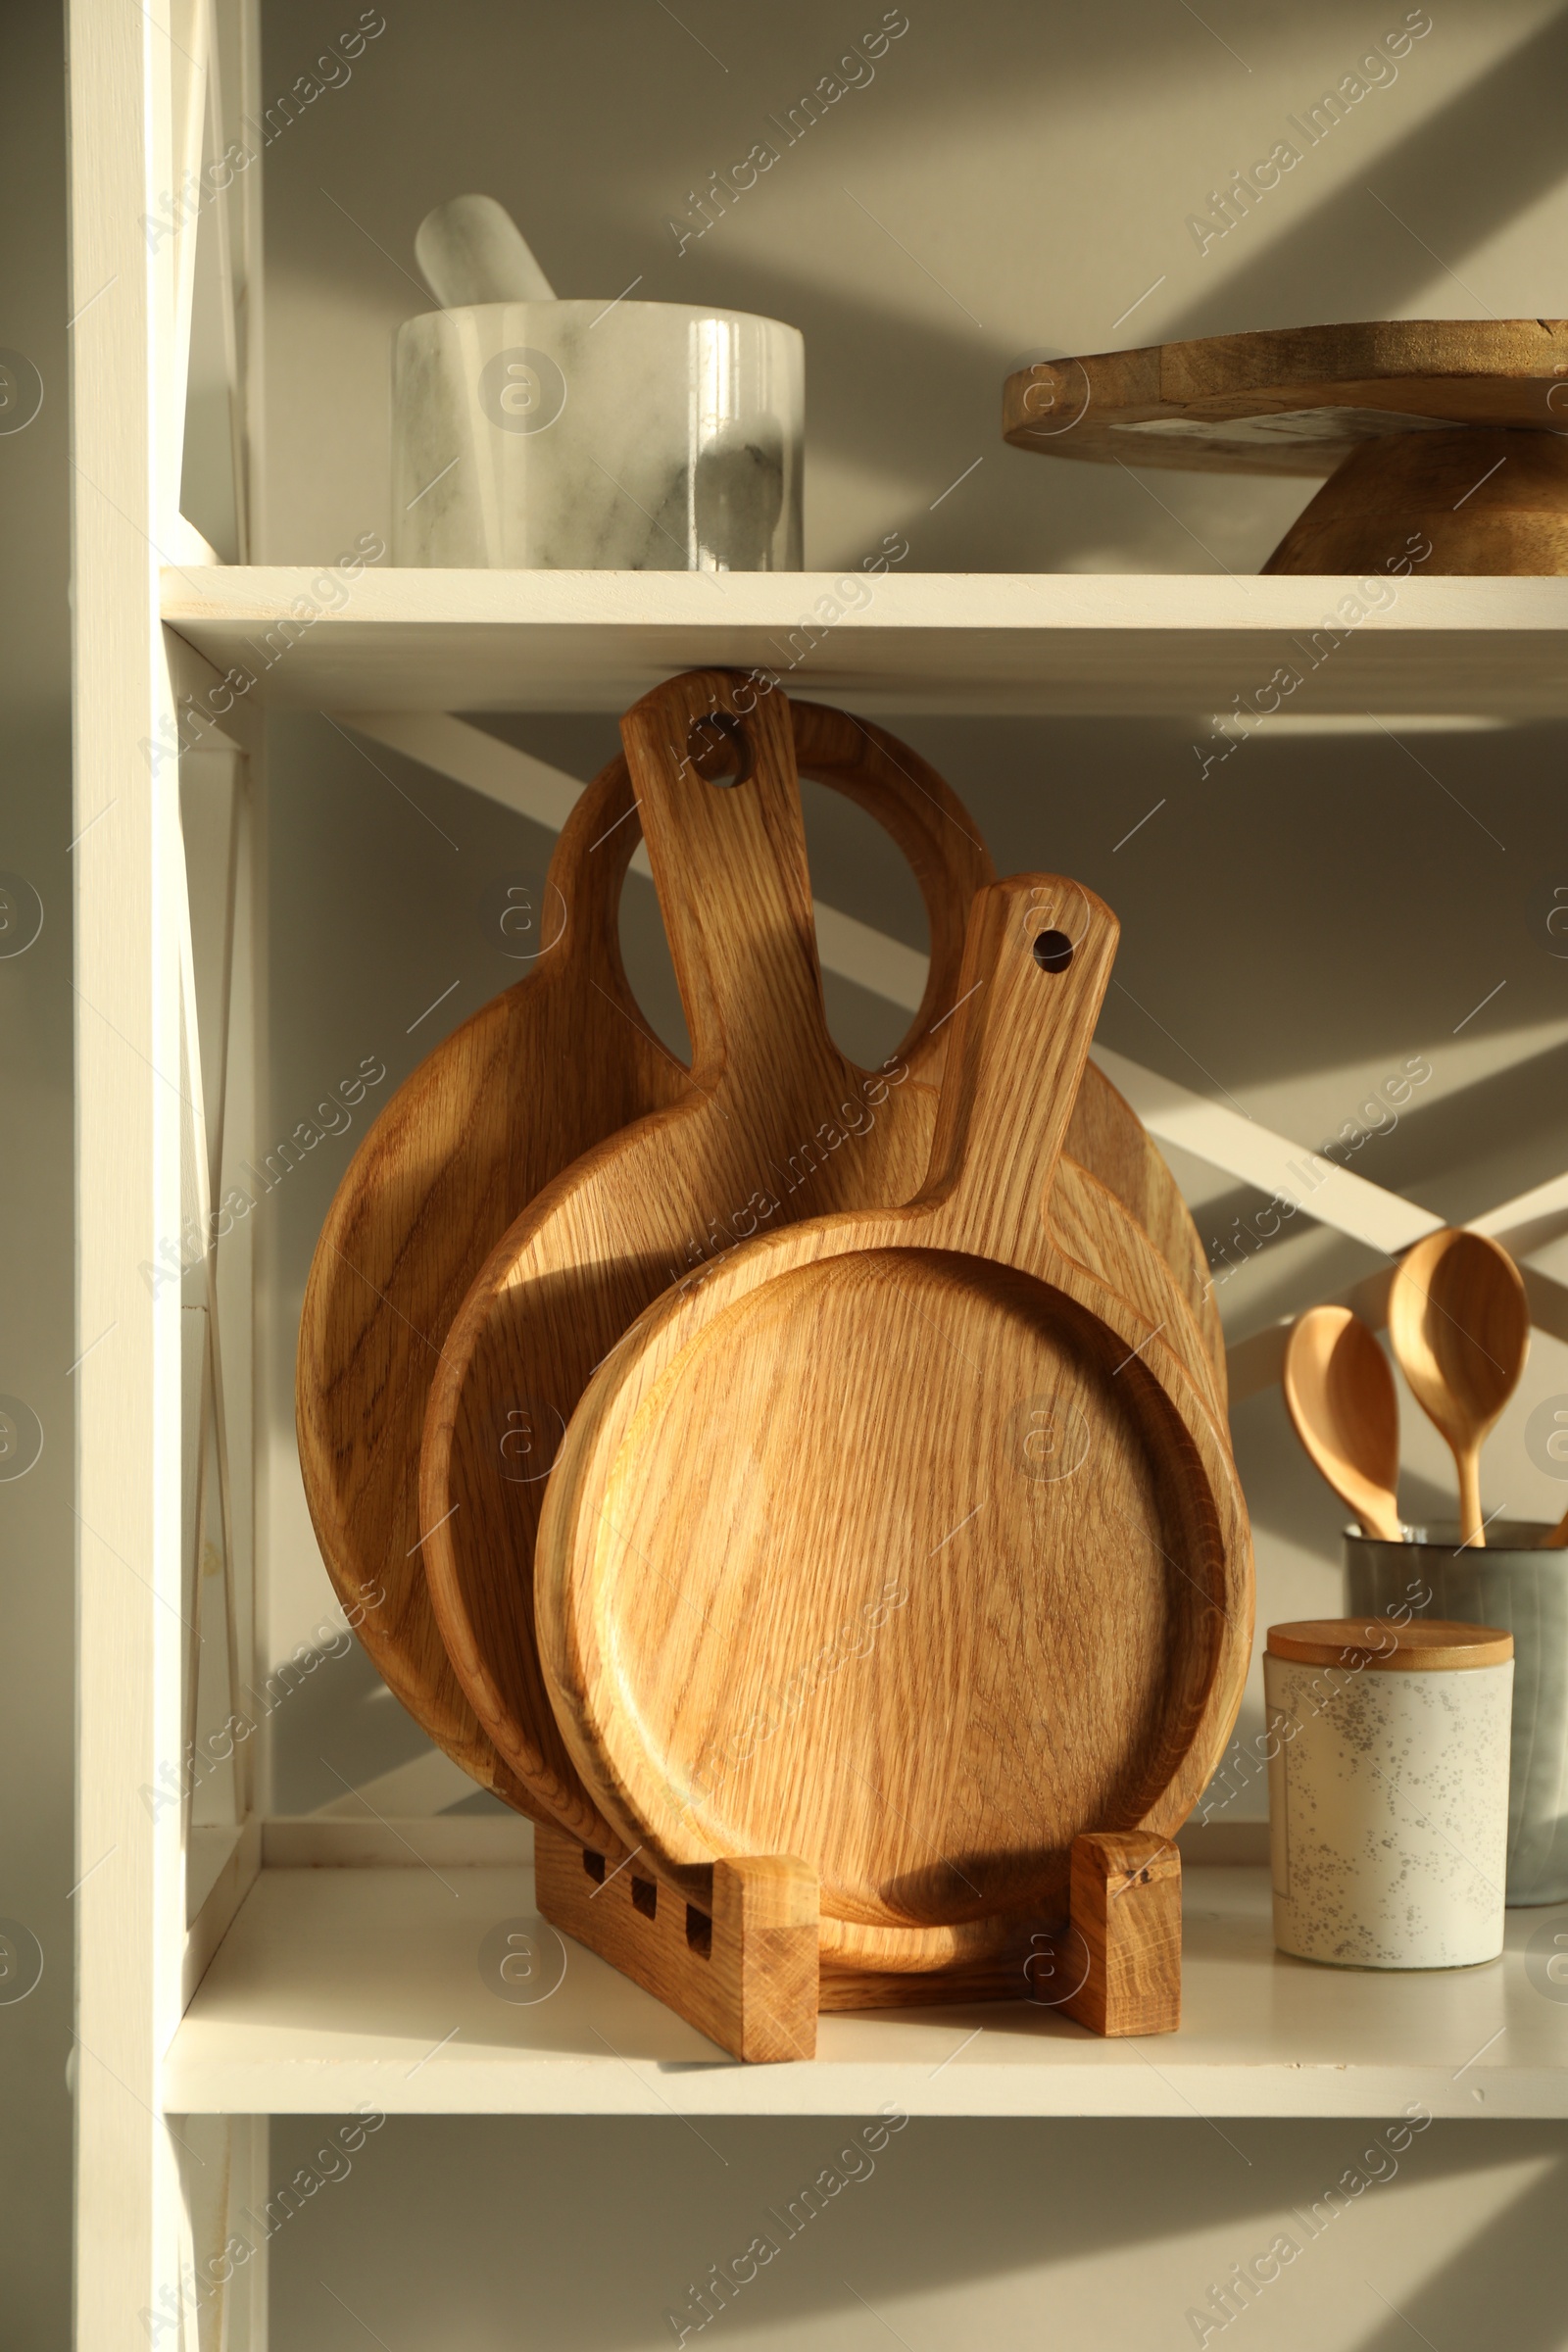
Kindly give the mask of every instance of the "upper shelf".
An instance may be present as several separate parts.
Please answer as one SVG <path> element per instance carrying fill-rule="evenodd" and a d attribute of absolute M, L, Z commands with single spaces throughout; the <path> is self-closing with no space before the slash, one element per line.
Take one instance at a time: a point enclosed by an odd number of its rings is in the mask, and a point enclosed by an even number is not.
<path fill-rule="evenodd" d="M 1524 1950 L 1545 1920 L 1568 1921 L 1568 1912 L 1510 1911 L 1506 1954 L 1497 1964 L 1453 1971 L 1382 1973 L 1333 1969 L 1284 1957 L 1273 1948 L 1266 1869 L 1200 1866 L 1185 1872 L 1182 2031 L 1153 2040 L 1103 2041 L 1050 2009 L 1023 2003 L 822 2017 L 815 2062 L 744 2067 L 598 1958 L 538 1922 L 528 1869 L 425 1865 L 409 1838 L 406 1868 L 264 1868 L 198 1988 L 164 2063 L 164 2107 L 175 2112 L 346 2112 L 364 2102 L 389 2113 L 861 2114 L 891 2099 L 910 2114 L 960 2116 L 1396 2116 L 1417 2100 L 1435 2117 L 1568 2117 L 1568 2012 L 1531 1984 Z M 502 1991 L 498 1960 L 511 1935 L 514 1953 L 515 2001 Z"/>
<path fill-rule="evenodd" d="M 1299 577 L 1104 574 L 725 574 L 365 569 L 355 578 L 306 568 L 184 566 L 164 571 L 164 619 L 221 671 L 243 670 L 242 693 L 286 706 L 347 710 L 622 710 L 667 675 L 699 665 L 764 669 L 793 692 L 850 701 L 868 713 L 1195 715 L 1241 710 L 1243 726 L 1267 725 L 1271 706 L 1286 713 L 1447 713 L 1516 719 L 1568 715 L 1568 578 L 1412 578 L 1379 583 L 1382 607 L 1371 611 L 1352 581 Z"/>

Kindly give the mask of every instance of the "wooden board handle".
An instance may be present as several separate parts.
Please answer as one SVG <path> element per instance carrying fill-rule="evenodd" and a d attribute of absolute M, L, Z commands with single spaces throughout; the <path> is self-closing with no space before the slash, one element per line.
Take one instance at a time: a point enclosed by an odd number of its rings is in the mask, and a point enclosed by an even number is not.
<path fill-rule="evenodd" d="M 986 887 L 973 900 L 928 1179 L 920 1200 L 935 1212 L 933 1244 L 1028 1265 L 1043 1231 L 1043 1210 L 1074 1107 L 1120 934 L 1116 918 L 1097 894 L 1061 876 L 1022 875 Z"/>
<path fill-rule="evenodd" d="M 771 1040 L 788 1036 L 804 1069 L 818 1066 L 829 1080 L 843 1067 L 828 1034 L 820 976 L 790 710 L 782 694 L 760 696 L 751 680 L 721 671 L 693 671 L 643 697 L 621 720 L 622 737 L 692 1041 L 694 1083 L 707 1089 L 722 1074 L 742 1083 L 755 1066 L 760 1074 L 775 1058 Z"/>
<path fill-rule="evenodd" d="M 956 999 L 968 906 L 975 891 L 996 878 L 995 868 L 966 809 L 940 774 L 907 746 L 879 726 L 834 707 L 793 699 L 773 690 L 792 719 L 797 771 L 851 801 L 887 834 L 912 870 L 926 910 L 930 953 L 926 989 L 894 1058 L 919 1059 L 918 1075 L 936 1083 L 953 1026 L 936 1026 Z M 553 938 L 560 922 L 569 930 L 579 966 L 640 1029 L 648 1029 L 622 970 L 616 913 L 627 868 L 642 837 L 641 814 L 622 753 L 585 788 L 560 838 L 547 878 L 545 931 Z"/>

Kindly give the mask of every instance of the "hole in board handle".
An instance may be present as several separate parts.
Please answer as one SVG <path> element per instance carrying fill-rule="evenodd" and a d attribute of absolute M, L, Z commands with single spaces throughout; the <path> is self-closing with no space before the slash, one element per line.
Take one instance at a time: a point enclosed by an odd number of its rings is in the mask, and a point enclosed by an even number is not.
<path fill-rule="evenodd" d="M 704 779 L 716 786 L 730 790 L 748 781 L 754 771 L 754 759 L 748 735 L 740 719 L 730 712 L 711 712 L 695 718 L 688 728 L 687 753 L 690 763 Z"/>
<path fill-rule="evenodd" d="M 1074 943 L 1065 933 L 1057 929 L 1046 929 L 1036 936 L 1032 949 L 1035 961 L 1045 971 L 1054 973 L 1064 971 L 1071 962 L 1074 953 Z"/>
<path fill-rule="evenodd" d="M 657 1915 L 658 1889 L 655 1883 L 634 1876 L 631 1881 L 632 1905 L 641 1914 L 652 1921 Z"/>
<path fill-rule="evenodd" d="M 583 1849 L 582 1862 L 586 1874 L 597 1883 L 603 1884 L 606 1876 L 606 1864 L 604 1856 L 588 1849 Z"/>

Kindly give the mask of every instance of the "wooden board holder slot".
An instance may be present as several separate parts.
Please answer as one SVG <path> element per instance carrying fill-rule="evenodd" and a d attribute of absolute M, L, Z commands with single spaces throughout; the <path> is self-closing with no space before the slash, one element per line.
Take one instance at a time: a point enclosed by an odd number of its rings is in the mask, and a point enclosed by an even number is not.
<path fill-rule="evenodd" d="M 557 1828 L 539 1825 L 535 1834 L 536 1899 L 542 1916 L 650 1992 L 740 2060 L 764 2062 L 814 2057 L 817 2012 L 1020 1998 L 1057 2007 L 1096 2034 L 1114 2037 L 1175 2032 L 1180 2024 L 1181 1869 L 1172 1841 L 1144 1832 L 1083 1835 L 1072 1843 L 1069 1929 L 1024 1930 L 1005 1953 L 942 1974 L 899 1975 L 822 1968 L 818 1948 L 818 1884 L 809 1866 L 790 1856 L 716 1862 L 709 1910 L 637 1869 L 636 1858 L 610 1872 L 604 1858 Z M 1058 1961 L 1078 1983 L 1065 1996 L 1053 1996 Z"/>

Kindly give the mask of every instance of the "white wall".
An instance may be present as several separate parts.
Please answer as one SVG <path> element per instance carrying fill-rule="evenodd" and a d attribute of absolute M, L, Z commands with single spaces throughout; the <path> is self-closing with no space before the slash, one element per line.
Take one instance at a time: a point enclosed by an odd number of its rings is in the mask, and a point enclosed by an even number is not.
<path fill-rule="evenodd" d="M 327 561 L 368 527 L 387 531 L 389 336 L 427 301 L 414 274 L 412 235 L 430 204 L 473 186 L 511 205 L 562 293 L 707 300 L 775 313 L 806 330 L 809 419 L 808 564 L 853 559 L 898 528 L 919 569 L 1253 570 L 1305 498 L 1302 484 L 1055 465 L 1001 447 L 1000 380 L 1017 357 L 1317 319 L 1568 313 L 1561 111 L 1568 11 L 1502 0 L 1434 0 L 1431 30 L 1250 220 L 1200 254 L 1185 220 L 1405 13 L 1351 0 L 1287 5 L 909 6 L 909 31 L 734 214 L 678 258 L 665 220 L 881 15 L 805 0 L 786 13 L 691 0 L 554 9 L 462 0 L 438 10 L 395 11 L 352 72 L 267 151 L 267 559 Z M 1555 727 L 1267 735 L 1200 783 L 1191 722 L 907 721 L 905 730 L 972 806 L 1001 867 L 1057 866 L 1102 889 L 1123 919 L 1123 948 L 1101 1034 L 1114 1048 L 1316 1145 L 1411 1054 L 1434 1070 L 1396 1130 L 1357 1164 L 1443 1214 L 1461 1218 L 1560 1170 L 1568 1157 L 1568 963 L 1551 956 L 1544 917 L 1568 869 Z M 813 2251 L 724 2326 L 827 2345 L 881 2339 L 841 2280 L 853 2279 L 912 2346 L 1000 2341 L 1182 2343 L 1185 2301 L 1356 2153 L 1356 2127 L 1224 2127 L 1250 2163 L 1197 2127 L 925 2126 L 844 2230 L 844 2254 Z M 658 2343 L 665 2278 L 721 2258 L 747 2202 L 809 2156 L 808 2127 L 729 2129 L 745 2194 L 673 2126 L 403 2124 L 274 2257 L 290 2348 L 340 2341 L 326 2278 L 393 2343 Z M 489 903 L 501 877 L 540 868 L 544 836 L 388 753 L 377 761 L 461 847 L 456 854 L 319 720 L 291 717 L 273 733 L 273 1124 L 367 1052 L 389 1061 L 389 1083 L 507 978 Z M 1434 2130 L 1420 2170 L 1377 2195 L 1245 2325 L 1255 2342 L 1377 2348 L 1407 2335 L 1383 2292 L 1437 2345 L 1506 2340 L 1557 2344 L 1544 2133 Z M 1273 1394 L 1240 1408 L 1236 1440 L 1258 1541 L 1260 1621 L 1337 1609 L 1339 1507 L 1305 1470 Z M 316 1680 L 312 1718 L 278 1726 L 279 1800 L 317 1803 L 320 1742 L 357 1779 L 417 1752 L 422 1740 L 356 1657 Z M 308 1633 L 328 1598 L 290 1459 L 292 1365 L 273 1361 L 276 1651 Z M 1247 1331 L 1366 1269 L 1354 1247 L 1302 1229 L 1225 1283 L 1227 1324 Z M 831 808 L 813 809 L 813 865 L 820 896 L 918 943 L 913 893 Z M 1555 1517 L 1564 1497 L 1524 1453 L 1529 1407 L 1568 1387 L 1564 1350 L 1545 1342 L 1489 1454 L 1488 1502 Z M 346 1156 L 320 1152 L 275 1200 L 276 1329 L 292 1332 L 314 1237 Z M 266 86 L 285 88 L 354 13 L 309 0 L 272 0 L 266 13 Z M 569 716 L 486 722 L 584 777 L 614 748 L 609 722 Z M 1215 1251 L 1260 1202 L 1186 1162 L 1177 1169 Z M 1407 1510 L 1439 1510 L 1451 1474 L 1434 1433 L 1406 1409 Z M 651 1011 L 670 1020 L 647 886 L 632 885 L 631 922 Z M 839 998 L 840 1036 L 869 1052 L 878 1008 Z M 457 974 L 462 986 L 412 1040 L 406 1025 Z"/>
<path fill-rule="evenodd" d="M 700 2138 L 673 2118 L 502 2123 L 492 2119 L 393 2120 L 270 2243 L 273 2341 L 291 2352 L 330 2352 L 357 2339 L 442 2352 L 650 2352 L 678 2340 L 666 2314 L 695 2323 L 685 2344 L 867 2352 L 899 2343 L 921 2352 L 1176 2352 L 1200 2340 L 1188 2313 L 1285 2235 L 1296 2249 L 1270 2286 L 1207 2344 L 1255 2352 L 1553 2352 L 1564 2343 L 1568 2274 L 1562 2239 L 1564 2138 L 1555 2127 L 1434 2125 L 1396 2153 L 1378 2125 L 1349 2123 L 910 2121 L 873 2162 L 848 2148 L 857 2119 L 704 2119 Z M 715 2264 L 728 2271 L 761 2231 L 778 2251 L 704 2333 L 689 2296 Z M 324 2143 L 320 2124 L 293 2118 L 273 2126 L 271 2180 L 281 2183 Z M 808 2221 L 787 2209 L 827 2165 L 848 2182 Z"/>

